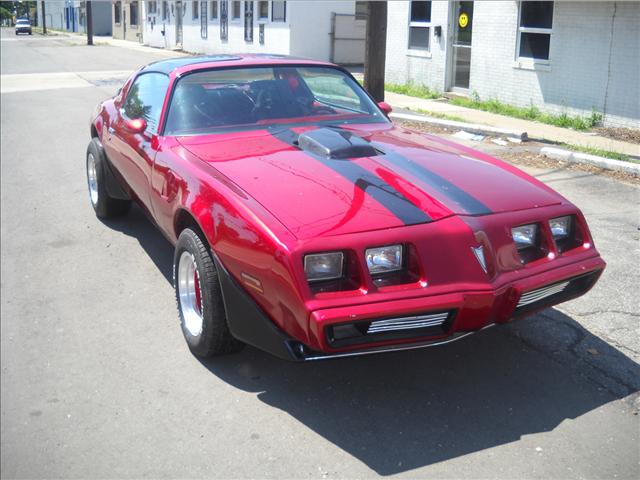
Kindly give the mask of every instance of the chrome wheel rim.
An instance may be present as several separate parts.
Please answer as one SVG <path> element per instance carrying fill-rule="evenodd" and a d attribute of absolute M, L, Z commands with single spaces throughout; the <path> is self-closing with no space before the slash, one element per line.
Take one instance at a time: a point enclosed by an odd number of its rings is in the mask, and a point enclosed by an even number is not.
<path fill-rule="evenodd" d="M 191 253 L 184 251 L 180 257 L 178 267 L 178 295 L 185 328 L 192 336 L 197 337 L 202 333 L 203 323 L 202 310 L 202 298 L 199 274 L 195 259 Z"/>
<path fill-rule="evenodd" d="M 89 153 L 87 159 L 87 174 L 89 191 L 91 203 L 95 206 L 98 201 L 98 187 L 97 180 L 96 163 L 94 155 L 91 153 Z"/>

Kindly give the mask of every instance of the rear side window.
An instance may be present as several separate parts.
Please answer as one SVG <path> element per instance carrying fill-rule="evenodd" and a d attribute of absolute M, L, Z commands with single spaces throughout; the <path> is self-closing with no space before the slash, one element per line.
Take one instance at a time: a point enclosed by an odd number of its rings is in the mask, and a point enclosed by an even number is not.
<path fill-rule="evenodd" d="M 169 81 L 168 75 L 160 73 L 147 73 L 139 76 L 130 87 L 123 108 L 123 112 L 125 116 L 131 119 L 144 118 L 147 123 L 147 130 L 151 133 L 157 133 L 158 125 Z"/>

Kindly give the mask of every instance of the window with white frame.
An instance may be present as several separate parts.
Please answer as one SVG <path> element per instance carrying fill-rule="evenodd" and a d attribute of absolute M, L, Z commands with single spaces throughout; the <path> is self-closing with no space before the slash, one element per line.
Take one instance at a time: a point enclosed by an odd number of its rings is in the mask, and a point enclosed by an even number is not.
<path fill-rule="evenodd" d="M 199 2 L 197 1 L 192 1 L 192 19 L 195 20 L 199 18 Z"/>
<path fill-rule="evenodd" d="M 278 1 L 274 0 L 272 3 L 272 22 L 286 22 L 286 1 Z"/>
<path fill-rule="evenodd" d="M 232 12 L 231 19 L 236 21 L 240 20 L 241 16 L 241 1 L 237 0 L 233 0 L 232 3 Z"/>
<path fill-rule="evenodd" d="M 168 18 L 168 3 L 166 0 L 162 2 L 162 20 L 167 20 Z"/>
<path fill-rule="evenodd" d="M 522 1 L 520 5 L 520 11 L 518 41 L 518 57 L 535 61 L 547 62 L 549 59 L 550 43 L 552 31 L 554 1 Z"/>
<path fill-rule="evenodd" d="M 431 1 L 410 1 L 410 7 L 409 30 L 409 37 L 408 48 L 415 50 L 423 50 L 428 51 L 430 46 L 431 9 Z"/>
<path fill-rule="evenodd" d="M 155 1 L 149 1 L 147 5 L 147 10 L 149 14 L 156 14 L 157 12 L 157 2 Z"/>
<path fill-rule="evenodd" d="M 366 20 L 368 15 L 368 1 L 356 1 L 355 4 L 355 19 L 358 20 Z"/>
<path fill-rule="evenodd" d="M 214 0 L 210 2 L 210 17 L 213 21 L 214 20 L 218 18 L 218 0 Z"/>
<path fill-rule="evenodd" d="M 258 19 L 261 20 L 267 20 L 269 15 L 268 1 L 259 1 L 258 4 Z"/>

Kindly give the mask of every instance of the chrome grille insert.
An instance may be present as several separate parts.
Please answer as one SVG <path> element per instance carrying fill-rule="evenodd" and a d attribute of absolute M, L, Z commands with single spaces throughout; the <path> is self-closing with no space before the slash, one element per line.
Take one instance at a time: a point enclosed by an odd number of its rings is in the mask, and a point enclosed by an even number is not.
<path fill-rule="evenodd" d="M 422 328 L 438 326 L 442 325 L 447 319 L 449 315 L 449 312 L 443 312 L 434 314 L 396 318 L 383 320 L 374 321 L 368 326 L 367 334 Z"/>
<path fill-rule="evenodd" d="M 569 285 L 570 281 L 563 281 L 565 282 L 558 283 L 527 292 L 522 294 L 516 308 L 518 308 L 525 306 L 564 291 L 568 285 Z"/>

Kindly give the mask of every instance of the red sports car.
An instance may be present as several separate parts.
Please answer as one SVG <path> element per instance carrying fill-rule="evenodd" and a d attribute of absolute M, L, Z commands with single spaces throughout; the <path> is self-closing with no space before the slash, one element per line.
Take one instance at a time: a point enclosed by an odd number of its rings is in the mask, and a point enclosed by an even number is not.
<path fill-rule="evenodd" d="M 594 285 L 604 268 L 581 211 L 549 187 L 512 166 L 464 146 L 395 126 L 388 118 L 389 106 L 375 103 L 347 71 L 332 64 L 272 55 L 222 55 L 168 60 L 149 64 L 133 74 L 116 96 L 100 104 L 93 115 L 86 164 L 90 199 L 98 218 L 124 215 L 135 199 L 174 246 L 174 284 L 183 333 L 193 354 L 202 357 L 235 351 L 246 342 L 286 360 L 313 360 L 443 344 L 494 324 L 503 323 L 584 294 Z"/>

